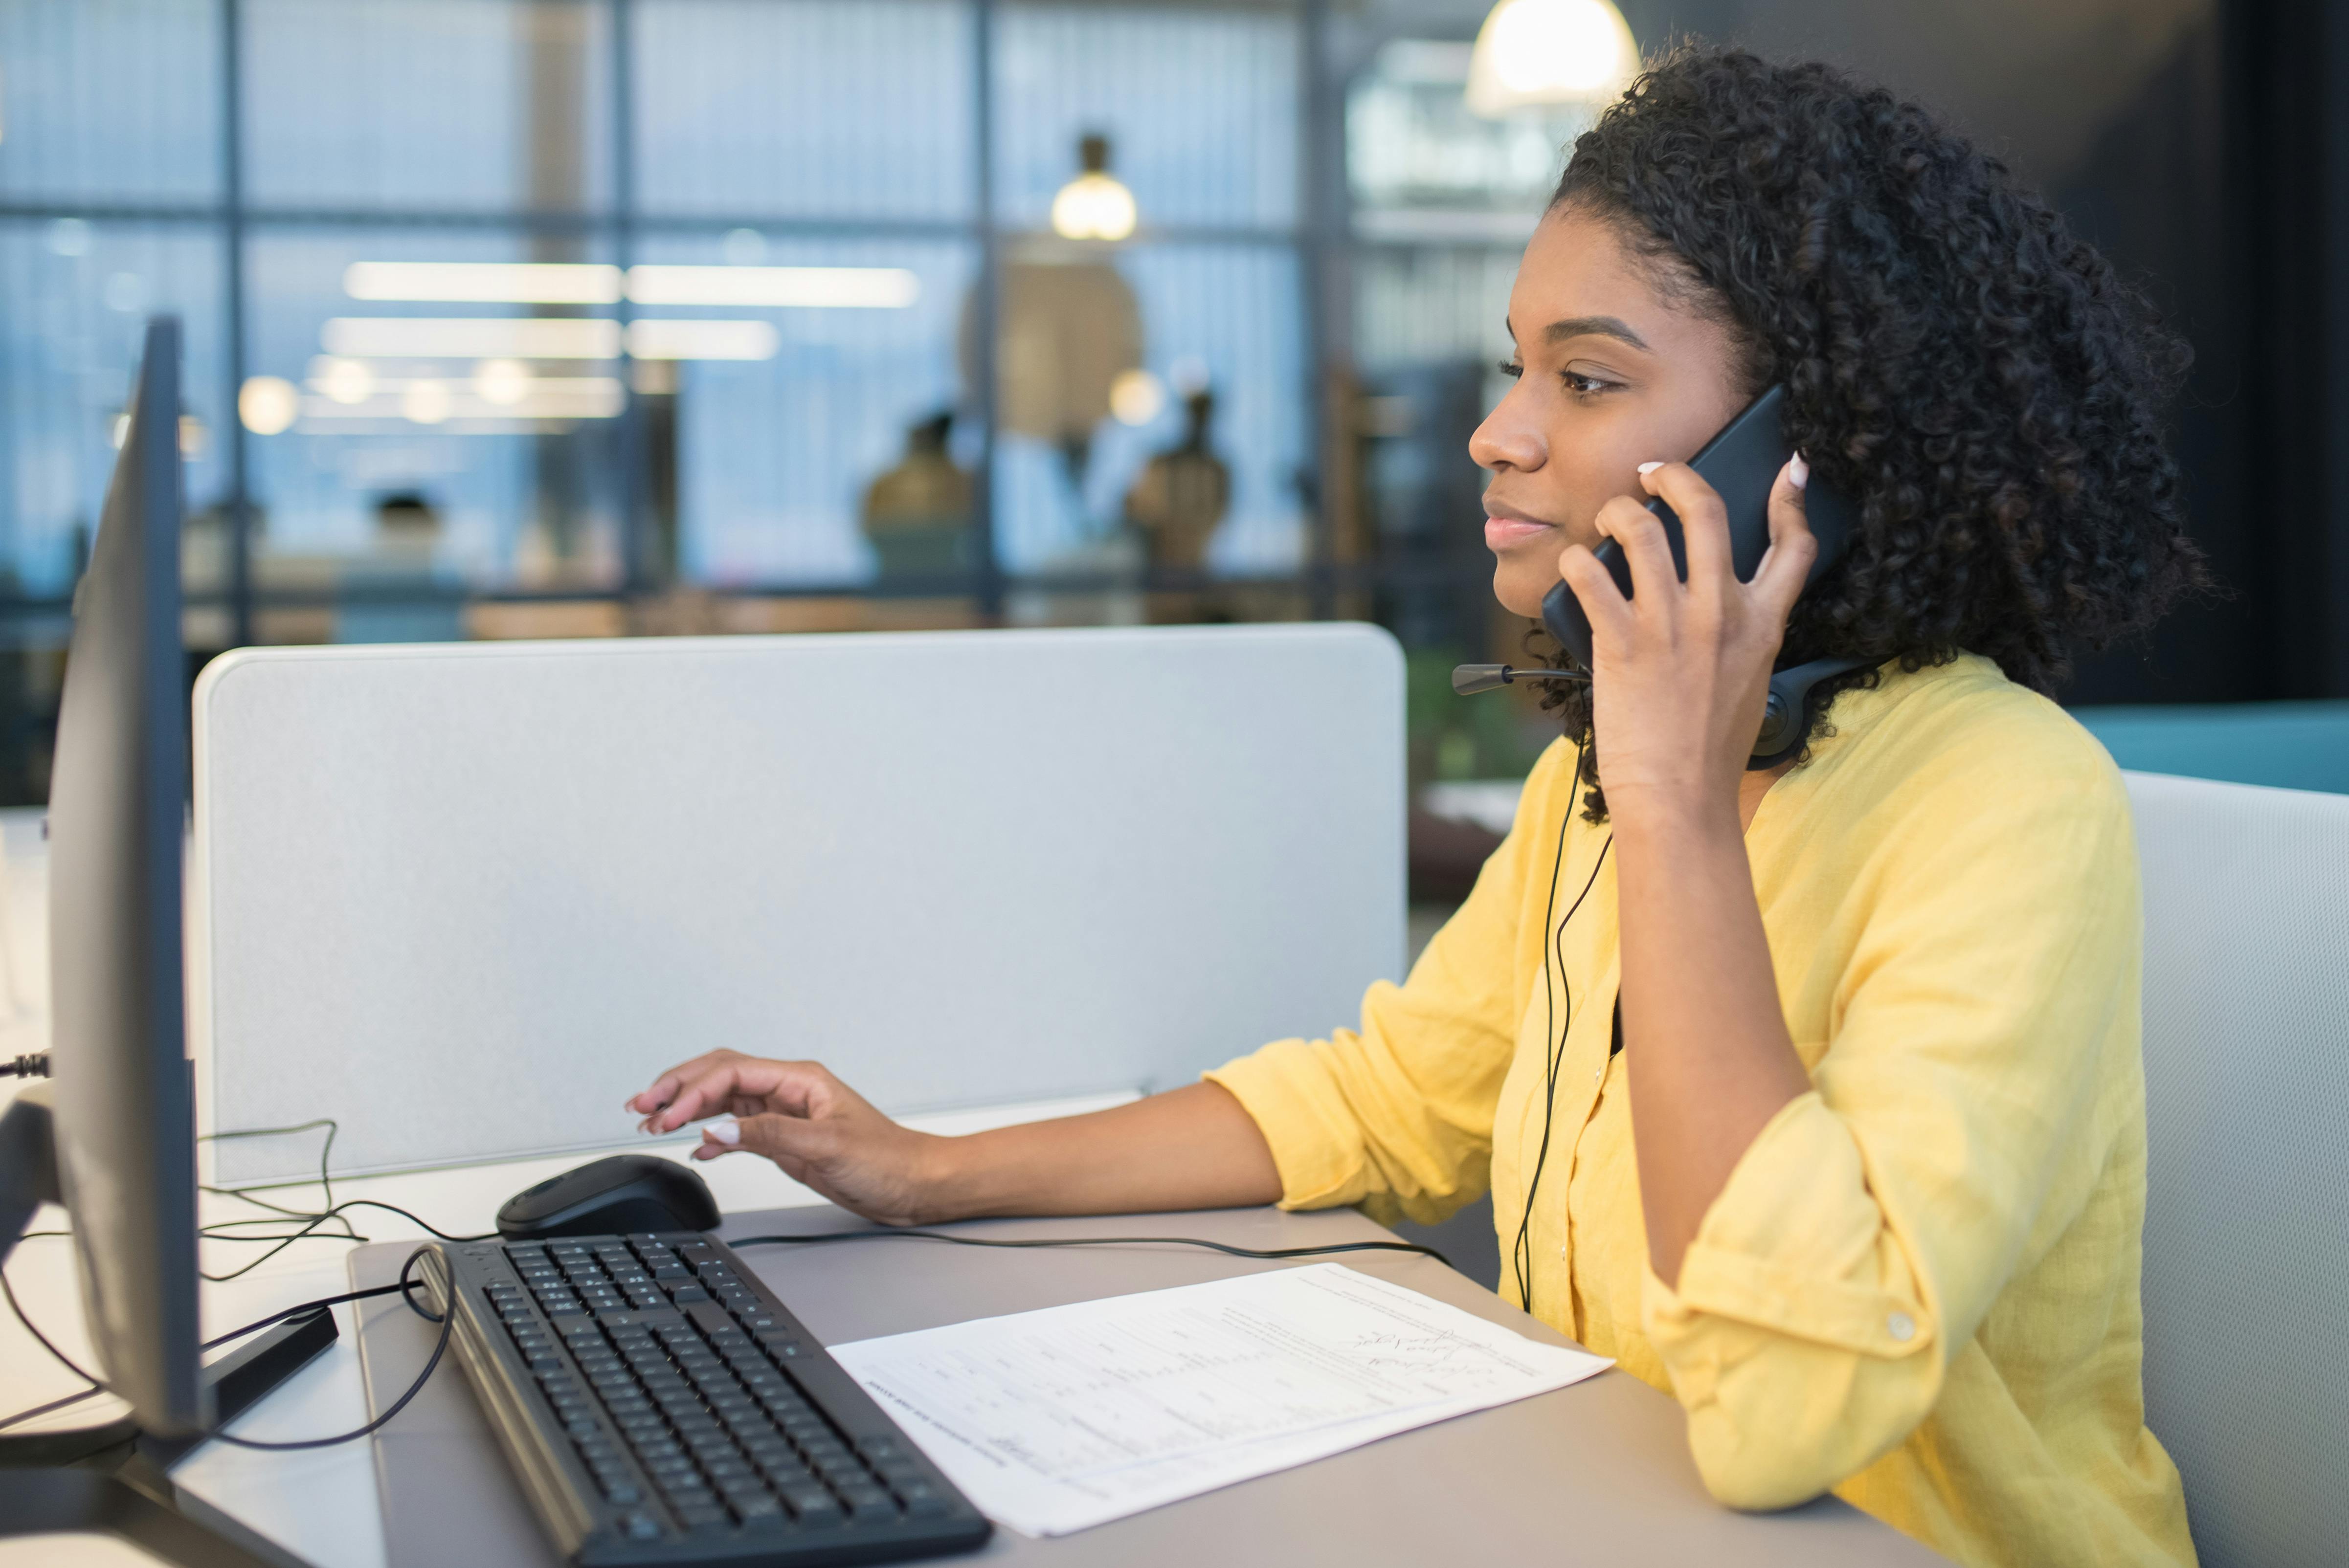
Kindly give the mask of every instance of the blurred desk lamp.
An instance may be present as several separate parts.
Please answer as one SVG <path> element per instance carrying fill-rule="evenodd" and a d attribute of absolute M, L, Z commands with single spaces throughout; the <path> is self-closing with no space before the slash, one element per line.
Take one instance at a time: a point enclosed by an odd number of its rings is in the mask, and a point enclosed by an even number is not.
<path fill-rule="evenodd" d="M 1475 45 L 1465 98 L 1468 109 L 1481 117 L 1499 119 L 1514 111 L 1563 105 L 1602 105 L 1620 93 L 1639 67 L 1638 46 L 1621 13 L 1610 0 L 1500 0 L 1486 16 Z"/>

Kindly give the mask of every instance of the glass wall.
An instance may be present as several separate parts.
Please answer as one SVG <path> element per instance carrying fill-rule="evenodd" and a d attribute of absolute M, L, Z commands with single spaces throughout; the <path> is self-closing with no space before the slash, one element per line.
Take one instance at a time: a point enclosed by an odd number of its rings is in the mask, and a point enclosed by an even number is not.
<path fill-rule="evenodd" d="M 0 800 L 40 798 L 39 746 L 69 592 L 90 544 L 143 319 L 168 311 L 187 323 L 188 636 L 195 656 L 239 643 L 1295 614 L 1309 605 L 1318 500 L 1305 103 L 1311 5 L 1037 5 L 958 0 L 86 0 L 0 7 Z M 1128 202 L 1123 228 L 1088 228 L 1055 210 L 1065 191 L 1106 179 Z"/>

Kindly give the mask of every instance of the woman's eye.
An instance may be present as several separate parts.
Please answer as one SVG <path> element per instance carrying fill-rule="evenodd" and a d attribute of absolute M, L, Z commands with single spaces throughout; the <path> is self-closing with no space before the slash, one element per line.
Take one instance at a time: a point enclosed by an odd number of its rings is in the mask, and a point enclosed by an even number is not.
<path fill-rule="evenodd" d="M 1502 374 L 1513 379 L 1521 377 L 1524 372 L 1523 365 L 1514 360 L 1503 360 L 1496 363 L 1496 369 Z"/>
<path fill-rule="evenodd" d="M 1609 389 L 1616 384 L 1590 376 L 1569 371 L 1562 373 L 1562 379 L 1568 391 L 1578 397 L 1593 397 Z"/>

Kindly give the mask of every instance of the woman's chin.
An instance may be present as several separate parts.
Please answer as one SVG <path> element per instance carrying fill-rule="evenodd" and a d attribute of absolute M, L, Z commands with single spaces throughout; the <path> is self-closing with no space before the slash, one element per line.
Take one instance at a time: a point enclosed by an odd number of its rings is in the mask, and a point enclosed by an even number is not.
<path fill-rule="evenodd" d="M 1538 619 L 1546 593 L 1559 581 L 1554 567 L 1545 575 L 1531 562 L 1512 560 L 1507 554 L 1497 555 L 1492 589 L 1498 603 L 1509 612 L 1531 619 Z"/>

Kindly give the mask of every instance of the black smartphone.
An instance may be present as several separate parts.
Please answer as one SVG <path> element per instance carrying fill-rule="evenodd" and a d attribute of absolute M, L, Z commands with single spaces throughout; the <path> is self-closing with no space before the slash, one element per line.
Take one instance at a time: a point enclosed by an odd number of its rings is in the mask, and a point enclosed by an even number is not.
<path fill-rule="evenodd" d="M 1769 543 L 1767 504 L 1771 490 L 1792 452 L 1779 431 L 1784 388 L 1774 385 L 1739 413 L 1691 459 L 1690 467 L 1720 494 L 1725 506 L 1734 573 L 1741 581 L 1751 581 Z M 1806 586 L 1831 568 L 1847 547 L 1856 514 L 1848 500 L 1822 483 L 1815 474 L 1806 490 L 1806 515 L 1819 547 Z M 1581 669 L 1591 668 L 1591 630 L 1586 614 L 1571 589 L 1563 581 L 1548 591 L 1542 606 L 1543 624 Z M 1681 521 L 1661 497 L 1649 500 L 1648 509 L 1661 520 L 1679 577 L 1686 579 L 1685 546 Z M 1633 582 L 1629 562 L 1617 541 L 1608 538 L 1594 552 L 1627 599 L 1633 595 Z"/>

